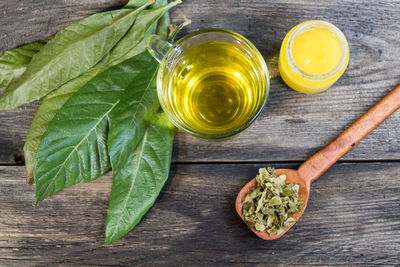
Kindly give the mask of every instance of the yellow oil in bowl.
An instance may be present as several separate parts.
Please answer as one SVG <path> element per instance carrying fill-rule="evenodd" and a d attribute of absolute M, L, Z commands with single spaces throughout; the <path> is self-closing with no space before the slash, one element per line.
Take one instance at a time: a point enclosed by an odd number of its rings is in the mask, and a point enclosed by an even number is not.
<path fill-rule="evenodd" d="M 236 130 L 247 124 L 259 111 L 265 100 L 267 83 L 265 75 L 260 67 L 259 61 L 254 52 L 238 44 L 233 44 L 225 42 L 212 41 L 197 45 L 180 54 L 179 58 L 169 73 L 163 76 L 163 84 L 165 100 L 165 105 L 172 114 L 174 119 L 191 131 L 213 136 L 231 132 Z"/>
<path fill-rule="evenodd" d="M 349 50 L 347 41 L 343 33 L 336 27 L 330 23 L 323 21 L 307 21 L 298 25 L 291 29 L 284 39 L 281 47 L 279 61 L 279 70 L 282 78 L 288 86 L 297 91 L 304 93 L 317 93 L 328 89 L 333 83 L 337 81 L 344 72 L 348 64 L 349 58 Z"/>

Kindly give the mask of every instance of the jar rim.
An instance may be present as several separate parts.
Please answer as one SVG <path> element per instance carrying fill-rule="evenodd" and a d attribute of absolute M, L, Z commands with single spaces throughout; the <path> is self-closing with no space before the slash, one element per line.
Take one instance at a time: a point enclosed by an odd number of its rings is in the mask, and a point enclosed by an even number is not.
<path fill-rule="evenodd" d="M 287 58 L 290 68 L 297 74 L 311 80 L 315 80 L 319 81 L 328 79 L 338 73 L 346 65 L 347 61 L 347 57 L 349 49 L 347 40 L 343 32 L 334 25 L 328 22 L 320 20 L 311 20 L 302 23 L 291 33 L 288 39 L 288 45 L 286 46 L 286 50 Z M 342 53 L 341 58 L 339 62 L 333 69 L 328 72 L 321 74 L 313 74 L 305 71 L 298 66 L 295 61 L 292 54 L 292 48 L 294 41 L 298 35 L 302 34 L 308 29 L 316 26 L 320 26 L 325 27 L 332 32 L 337 36 L 341 44 L 342 48 Z"/>

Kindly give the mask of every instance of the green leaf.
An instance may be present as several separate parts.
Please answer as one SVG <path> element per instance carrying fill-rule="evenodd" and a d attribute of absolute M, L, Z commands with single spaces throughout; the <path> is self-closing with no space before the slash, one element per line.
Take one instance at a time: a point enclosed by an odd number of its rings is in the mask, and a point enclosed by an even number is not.
<path fill-rule="evenodd" d="M 142 217 L 153 204 L 168 176 L 172 150 L 173 126 L 166 116 L 161 111 L 149 124 L 148 119 L 159 106 L 156 89 L 156 78 L 157 72 L 155 68 L 151 77 L 147 72 L 147 78 L 143 77 L 142 81 L 129 90 L 130 94 L 120 102 L 110 117 L 111 122 L 108 143 L 109 152 L 113 173 L 113 184 L 106 223 L 106 244 L 116 241 L 127 233 L 139 222 Z M 157 63 L 153 61 L 158 68 Z"/>
<path fill-rule="evenodd" d="M 24 145 L 24 154 L 27 176 L 27 184 L 33 184 L 33 175 L 36 162 L 36 156 L 40 141 L 43 135 L 47 129 L 49 124 L 59 110 L 70 97 L 81 88 L 90 80 L 100 73 L 104 69 L 97 68 L 85 73 L 61 86 L 61 87 L 47 95 L 42 101 L 33 120 Z"/>
<path fill-rule="evenodd" d="M 141 219 L 154 203 L 168 177 L 170 165 L 173 140 L 173 128 L 164 113 L 158 113 L 154 121 L 146 130 L 143 138 L 133 153 L 130 153 L 126 166 L 119 170 L 113 172 L 114 177 L 106 222 L 106 234 L 105 245 L 117 240 L 130 231 Z"/>
<path fill-rule="evenodd" d="M 107 62 L 120 62 L 132 57 L 137 54 L 138 48 L 145 50 L 145 37 L 149 35 L 157 23 L 163 15 L 167 14 L 168 10 L 182 2 L 179 0 L 169 3 L 169 4 L 155 9 L 143 10 L 140 14 L 131 28 L 128 32 L 112 50 L 108 59 Z"/>
<path fill-rule="evenodd" d="M 170 21 L 170 17 L 168 12 L 161 17 L 157 23 L 156 32 L 157 35 L 159 35 L 165 39 L 167 39 L 169 31 Z M 160 7 L 168 4 L 168 0 L 158 0 L 153 4 L 152 8 L 158 8 Z"/>
<path fill-rule="evenodd" d="M 17 79 L 3 95 L 0 99 L 0 110 L 12 109 L 40 98 L 67 82 L 87 71 L 99 62 L 118 42 L 128 31 L 140 12 L 146 5 L 134 10 L 128 9 L 123 9 L 95 14 L 80 21 L 73 23 L 63 30 L 56 34 L 54 38 L 47 43 L 32 59 L 23 75 Z"/>
<path fill-rule="evenodd" d="M 123 7 L 126 8 L 136 8 L 141 6 L 147 3 L 149 1 L 147 0 L 131 0 Z"/>
<path fill-rule="evenodd" d="M 142 138 L 146 128 L 146 123 L 154 114 L 159 107 L 159 104 L 156 89 L 156 78 L 158 63 L 147 51 L 141 59 L 146 60 L 146 64 L 140 69 L 135 82 L 129 85 L 123 98 L 110 116 L 110 129 L 107 143 L 113 171 L 117 171 L 125 166 L 130 155 Z"/>
<path fill-rule="evenodd" d="M 37 41 L 39 42 L 34 42 L 21 47 L 17 48 L 4 52 L 4 54 L 0 56 L 0 90 L 7 90 L 8 87 L 13 81 L 21 76 L 30 62 L 32 58 L 46 43 L 46 41 Z"/>
<path fill-rule="evenodd" d="M 36 188 L 35 193 L 37 203 L 54 193 L 78 183 L 94 180 L 107 171 L 110 165 L 107 153 L 106 141 L 109 124 L 109 116 L 120 100 L 124 98 L 126 88 L 129 88 L 130 84 L 137 81 L 142 72 L 148 64 L 148 55 L 144 54 L 110 68 L 97 76 L 89 82 L 77 92 L 65 103 L 51 122 L 42 138 L 37 154 L 37 161 L 34 172 Z"/>
<path fill-rule="evenodd" d="M 122 175 L 124 179 L 132 179 L 132 166 L 134 158 L 133 153 L 138 146 L 139 141 L 147 143 L 149 141 L 142 141 L 147 138 L 146 133 L 149 126 L 149 121 L 154 115 L 159 106 L 156 89 L 156 76 L 158 67 L 157 63 L 149 53 L 146 53 L 148 64 L 147 68 L 142 67 L 141 74 L 135 82 L 127 89 L 124 97 L 115 109 L 110 116 L 110 127 L 108 139 L 108 147 L 115 183 Z M 120 232 L 119 227 L 122 227 L 121 233 L 125 231 L 129 226 L 116 224 L 116 231 Z M 121 194 L 128 193 L 128 187 L 125 187 Z M 110 199 L 110 208 L 114 204 Z M 152 143 L 155 140 L 149 139 Z M 152 133 L 149 138 L 152 138 Z"/>

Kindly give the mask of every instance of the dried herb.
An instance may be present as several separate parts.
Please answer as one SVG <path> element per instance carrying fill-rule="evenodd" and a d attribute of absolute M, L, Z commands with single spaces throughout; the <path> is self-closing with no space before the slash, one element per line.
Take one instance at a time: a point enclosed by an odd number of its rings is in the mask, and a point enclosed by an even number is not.
<path fill-rule="evenodd" d="M 280 234 L 295 221 L 290 215 L 300 212 L 303 206 L 303 201 L 298 201 L 299 185 L 295 184 L 285 184 L 286 175 L 284 174 L 277 176 L 274 168 L 269 167 L 259 169 L 259 173 L 256 177 L 257 187 L 249 191 L 243 202 L 243 214 L 246 222 L 249 228 L 254 228 L 258 231 L 266 231 L 270 235 Z"/>

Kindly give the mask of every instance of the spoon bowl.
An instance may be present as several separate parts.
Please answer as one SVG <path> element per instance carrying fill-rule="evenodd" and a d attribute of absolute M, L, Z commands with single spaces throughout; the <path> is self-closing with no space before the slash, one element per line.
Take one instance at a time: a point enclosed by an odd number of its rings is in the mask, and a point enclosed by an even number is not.
<path fill-rule="evenodd" d="M 262 232 L 258 231 L 253 228 L 250 229 L 259 237 L 265 240 L 272 240 L 280 238 L 283 235 L 295 224 L 302 215 L 307 205 L 308 200 L 310 193 L 310 183 L 301 177 L 297 170 L 289 169 L 277 169 L 276 172 L 277 175 L 285 174 L 287 177 L 285 183 L 288 184 L 299 184 L 299 200 L 304 202 L 302 209 L 299 213 L 293 214 L 289 217 L 293 217 L 295 221 L 282 232 L 278 235 L 269 235 L 266 231 Z M 235 205 L 236 207 L 236 211 L 243 221 L 245 221 L 242 210 L 243 206 L 243 201 L 249 191 L 257 186 L 257 182 L 255 178 L 254 178 L 241 189 L 237 196 Z"/>
<path fill-rule="evenodd" d="M 286 169 L 276 169 L 277 175 L 283 174 L 287 174 L 286 184 L 299 184 L 299 200 L 304 202 L 302 210 L 298 213 L 290 215 L 294 218 L 294 222 L 278 235 L 270 235 L 265 231 L 261 232 L 251 228 L 252 231 L 259 237 L 265 240 L 272 240 L 277 239 L 284 235 L 298 220 L 302 215 L 306 208 L 310 193 L 310 184 L 319 177 L 331 166 L 374 129 L 400 107 L 400 85 L 394 89 L 347 129 L 334 140 L 324 148 L 314 155 L 300 166 L 298 170 Z M 236 211 L 243 221 L 245 221 L 242 211 L 243 201 L 249 191 L 253 188 L 257 187 L 257 180 L 254 178 L 241 189 L 236 199 Z"/>

